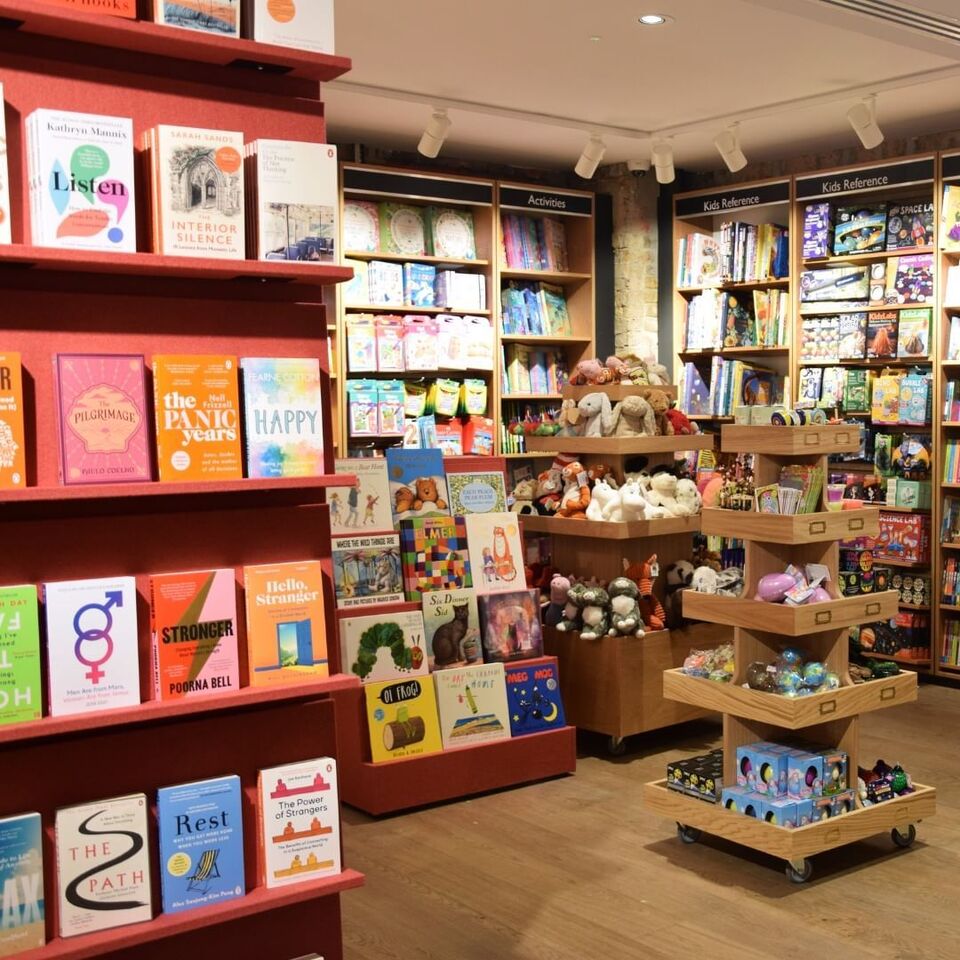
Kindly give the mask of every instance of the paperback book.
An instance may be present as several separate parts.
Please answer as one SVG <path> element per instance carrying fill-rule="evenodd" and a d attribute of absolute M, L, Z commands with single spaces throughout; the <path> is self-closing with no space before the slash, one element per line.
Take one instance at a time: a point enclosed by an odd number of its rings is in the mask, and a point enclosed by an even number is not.
<path fill-rule="evenodd" d="M 435 687 L 430 676 L 399 681 L 367 684 L 364 688 L 372 762 L 378 762 L 431 754 L 442 750 Z"/>
<path fill-rule="evenodd" d="M 557 663 L 553 658 L 544 658 L 521 663 L 507 665 L 505 678 L 511 733 L 514 737 L 562 727 L 566 724 L 559 682 Z"/>
<path fill-rule="evenodd" d="M 427 662 L 430 671 L 468 665 L 483 662 L 483 654 L 477 598 L 474 589 L 451 589 L 424 593 L 421 600 L 425 633 Z"/>
<path fill-rule="evenodd" d="M 343 671 L 358 676 L 363 684 L 400 680 L 409 676 L 425 676 L 429 672 L 424 640 L 424 620 L 420 610 L 396 613 L 342 618 L 339 622 L 341 645 L 341 661 Z"/>
<path fill-rule="evenodd" d="M 21 356 L 18 352 L 0 353 L 0 489 L 20 489 L 26 485 L 26 469 L 23 409 L 23 388 Z"/>
<path fill-rule="evenodd" d="M 7 151 L 3 84 L 0 82 L 0 244 L 8 244 L 12 242 L 11 225 L 11 209 L 9 187 L 9 175 Z"/>
<path fill-rule="evenodd" d="M 30 585 L 0 587 L 0 725 L 37 720 L 42 716 L 41 667 L 37 587 Z"/>
<path fill-rule="evenodd" d="M 472 513 L 504 513 L 507 509 L 504 476 L 501 471 L 486 471 L 482 472 L 448 473 L 447 481 L 450 498 L 451 514 L 455 517 L 462 517 Z"/>
<path fill-rule="evenodd" d="M 405 592 L 409 602 L 419 602 L 422 593 L 433 591 L 468 587 L 472 585 L 470 561 L 464 517 L 422 517 L 400 521 L 401 557 Z"/>
<path fill-rule="evenodd" d="M 0 957 L 11 957 L 45 945 L 45 910 L 41 816 L 36 812 L 0 819 Z"/>
<path fill-rule="evenodd" d="M 332 488 L 326 496 L 330 511 L 331 532 L 334 536 L 353 533 L 361 529 L 373 531 L 387 531 L 393 528 L 393 520 L 390 508 L 390 493 L 387 472 L 387 461 L 383 458 L 341 458 L 334 461 L 335 473 L 356 476 L 356 483 L 348 488 Z"/>
<path fill-rule="evenodd" d="M 252 38 L 258 42 L 307 50 L 313 53 L 335 54 L 334 31 L 334 0 L 310 0 L 306 2 L 291 0 L 245 0 L 244 15 L 248 24 L 252 23 Z"/>
<path fill-rule="evenodd" d="M 137 20 L 137 0 L 41 0 L 46 4 L 73 10 L 99 14 L 104 14 Z"/>
<path fill-rule="evenodd" d="M 473 580 L 478 594 L 512 591 L 524 586 L 524 555 L 517 515 L 512 513 L 469 514 L 464 519 L 470 556 L 472 560 Z"/>
<path fill-rule="evenodd" d="M 240 0 L 153 0 L 155 22 L 209 33 L 219 36 L 240 37 Z"/>
<path fill-rule="evenodd" d="M 434 677 L 437 694 L 442 743 L 445 749 L 502 739 L 508 739 L 511 735 L 505 683 L 504 667 L 502 663 L 491 663 L 440 671 Z"/>
<path fill-rule="evenodd" d="M 433 449 L 406 449 L 388 448 L 385 453 L 388 470 L 390 497 L 394 526 L 398 528 L 401 520 L 423 517 L 450 516 L 449 499 L 441 450 Z"/>
<path fill-rule="evenodd" d="M 482 595 L 478 598 L 479 611 L 482 630 L 483 656 L 485 662 L 507 662 L 543 656 L 539 592 L 535 589 L 522 589 L 513 592 Z"/>
<path fill-rule="evenodd" d="M 369 606 L 387 603 L 400 603 L 404 602 L 399 537 L 396 533 L 376 535 L 334 538 L 332 542 L 332 556 L 334 583 L 337 606 L 343 608 Z"/>

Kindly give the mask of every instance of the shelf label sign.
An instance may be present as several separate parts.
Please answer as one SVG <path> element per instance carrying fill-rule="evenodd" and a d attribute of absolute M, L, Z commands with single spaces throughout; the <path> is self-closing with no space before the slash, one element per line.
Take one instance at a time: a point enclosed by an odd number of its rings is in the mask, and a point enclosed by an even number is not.
<path fill-rule="evenodd" d="M 563 193 L 508 187 L 500 187 L 500 206 L 504 207 L 537 211 L 547 213 L 588 217 L 592 215 L 592 203 L 590 197 Z"/>
<path fill-rule="evenodd" d="M 960 153 L 955 155 L 943 156 L 941 164 L 941 175 L 944 180 L 951 180 L 960 179 Z"/>
<path fill-rule="evenodd" d="M 440 178 L 421 175 L 345 166 L 342 171 L 343 189 L 349 193 L 371 193 L 391 195 L 406 199 L 442 200 L 475 205 L 493 205 L 493 183 Z"/>
<path fill-rule="evenodd" d="M 730 213 L 745 209 L 790 202 L 790 184 L 789 179 L 750 187 L 728 189 L 694 196 L 680 197 L 675 201 L 675 215 L 679 218 L 688 218 Z"/>
<path fill-rule="evenodd" d="M 934 159 L 930 158 L 838 172 L 831 172 L 796 179 L 796 196 L 798 200 L 811 199 L 932 182 L 934 178 Z"/>

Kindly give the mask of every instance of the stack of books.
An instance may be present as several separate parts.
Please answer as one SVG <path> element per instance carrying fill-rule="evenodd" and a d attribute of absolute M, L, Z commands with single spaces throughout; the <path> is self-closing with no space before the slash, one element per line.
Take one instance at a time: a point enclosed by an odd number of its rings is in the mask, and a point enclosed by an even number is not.
<path fill-rule="evenodd" d="M 551 217 L 533 217 L 504 213 L 502 219 L 503 260 L 510 269 L 564 272 L 569 270 L 565 225 L 561 220 Z"/>

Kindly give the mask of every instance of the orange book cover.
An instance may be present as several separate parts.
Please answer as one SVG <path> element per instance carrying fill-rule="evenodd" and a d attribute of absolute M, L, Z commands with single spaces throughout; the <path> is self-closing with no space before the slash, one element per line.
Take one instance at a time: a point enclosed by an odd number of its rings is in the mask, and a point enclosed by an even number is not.
<path fill-rule="evenodd" d="M 42 0 L 45 4 L 70 10 L 115 16 L 131 19 L 137 19 L 137 0 Z"/>
<path fill-rule="evenodd" d="M 26 486 L 25 467 L 25 451 L 21 357 L 19 353 L 0 353 L 0 489 L 18 489 Z"/>
<path fill-rule="evenodd" d="M 194 355 L 161 355 L 153 358 L 159 477 L 161 481 L 228 480 L 243 478 L 242 465 L 237 357 Z"/>

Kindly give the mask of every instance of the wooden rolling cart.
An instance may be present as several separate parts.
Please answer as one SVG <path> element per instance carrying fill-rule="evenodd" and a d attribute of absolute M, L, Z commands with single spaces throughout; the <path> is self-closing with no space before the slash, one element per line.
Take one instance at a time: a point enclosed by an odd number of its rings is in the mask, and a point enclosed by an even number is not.
<path fill-rule="evenodd" d="M 840 599 L 837 594 L 838 538 L 876 535 L 879 511 L 873 507 L 835 513 L 825 511 L 797 516 L 761 515 L 714 509 L 703 511 L 703 530 L 747 539 L 744 597 L 729 598 L 684 591 L 683 604 L 685 616 L 735 626 L 735 676 L 730 684 L 690 677 L 677 670 L 667 671 L 663 678 L 664 695 L 681 703 L 720 710 L 723 714 L 724 784 L 736 783 L 736 748 L 762 739 L 782 737 L 786 732 L 803 730 L 807 740 L 838 748 L 848 753 L 851 782 L 855 785 L 859 760 L 859 714 L 917 699 L 917 675 L 910 672 L 856 686 L 848 679 L 848 625 L 891 617 L 897 608 L 897 593 L 892 591 Z M 898 846 L 910 846 L 915 836 L 915 823 L 935 813 L 935 789 L 917 784 L 913 792 L 883 803 L 792 830 L 750 818 L 668 789 L 663 779 L 644 786 L 646 807 L 677 822 L 680 839 L 694 843 L 702 830 L 787 860 L 787 877 L 799 883 L 812 876 L 811 855 L 889 830 Z M 828 453 L 858 449 L 858 430 L 849 426 L 777 427 L 723 426 L 721 448 L 725 453 L 755 452 L 757 484 L 776 483 L 782 464 L 799 462 L 826 467 Z M 778 655 L 785 637 L 795 637 L 842 680 L 840 688 L 795 699 L 743 687 L 751 661 L 771 661 Z M 824 603 L 795 607 L 759 602 L 755 597 L 760 577 L 783 570 L 789 562 L 826 564 L 832 579 L 825 587 L 836 599 Z"/>

